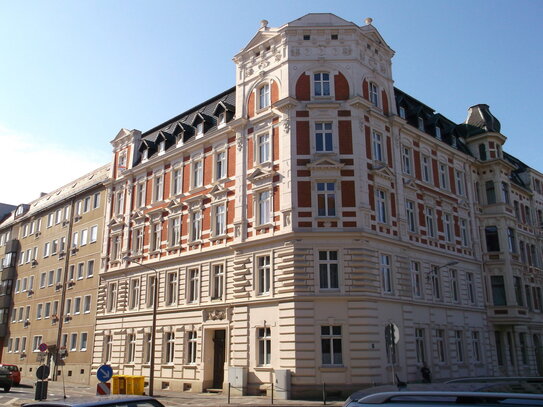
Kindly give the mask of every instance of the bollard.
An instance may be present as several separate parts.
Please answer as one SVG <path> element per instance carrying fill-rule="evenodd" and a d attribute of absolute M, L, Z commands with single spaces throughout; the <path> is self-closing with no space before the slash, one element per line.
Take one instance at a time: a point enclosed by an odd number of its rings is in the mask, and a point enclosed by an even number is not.
<path fill-rule="evenodd" d="M 323 405 L 326 405 L 326 391 L 325 384 L 323 381 L 322 385 L 322 389 L 323 401 Z"/>
<path fill-rule="evenodd" d="M 228 383 L 228 393 L 227 404 L 230 404 L 231 400 L 231 385 L 232 384 Z"/>
<path fill-rule="evenodd" d="M 274 402 L 274 384 L 272 381 L 271 386 L 271 403 L 273 406 Z"/>

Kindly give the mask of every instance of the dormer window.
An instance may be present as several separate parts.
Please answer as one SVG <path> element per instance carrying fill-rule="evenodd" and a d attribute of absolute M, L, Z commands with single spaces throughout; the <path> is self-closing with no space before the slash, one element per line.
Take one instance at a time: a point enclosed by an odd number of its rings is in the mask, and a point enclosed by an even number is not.
<path fill-rule="evenodd" d="M 435 131 L 435 137 L 440 140 L 441 140 L 442 136 L 441 129 L 439 126 L 436 126 Z"/>
<path fill-rule="evenodd" d="M 378 92 L 378 88 L 376 84 L 372 82 L 370 82 L 369 85 L 369 95 L 371 103 L 376 107 L 380 106 L 379 105 Z"/>
<path fill-rule="evenodd" d="M 268 107 L 270 104 L 270 89 L 269 84 L 264 84 L 266 85 L 261 86 L 258 91 L 259 97 L 259 109 L 263 109 Z"/>
<path fill-rule="evenodd" d="M 196 138 L 198 138 L 203 137 L 204 133 L 204 124 L 205 123 L 201 122 L 197 124 L 196 129 Z"/>
<path fill-rule="evenodd" d="M 219 128 L 224 126 L 226 123 L 226 112 L 223 112 L 219 114 L 218 121 L 218 126 Z"/>
<path fill-rule="evenodd" d="M 148 159 L 148 149 L 144 149 L 142 152 L 142 161 L 147 161 Z"/>
<path fill-rule="evenodd" d="M 399 106 L 399 115 L 402 119 L 406 119 L 406 111 L 404 107 L 403 106 Z"/>
<path fill-rule="evenodd" d="M 163 154 L 165 151 L 165 141 L 161 141 L 159 144 L 158 148 L 158 152 L 159 154 Z"/>
<path fill-rule="evenodd" d="M 327 72 L 314 73 L 314 96 L 330 96 L 330 74 Z"/>
<path fill-rule="evenodd" d="M 421 131 L 425 131 L 424 120 L 423 118 L 419 116 L 417 119 L 418 119 L 418 129 Z"/>

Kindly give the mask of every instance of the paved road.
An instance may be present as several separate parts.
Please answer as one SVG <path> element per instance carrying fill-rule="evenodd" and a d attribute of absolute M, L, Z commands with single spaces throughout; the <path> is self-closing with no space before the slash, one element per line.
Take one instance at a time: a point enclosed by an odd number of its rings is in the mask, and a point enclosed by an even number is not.
<path fill-rule="evenodd" d="M 247 407 L 256 406 L 260 407 L 271 406 L 271 397 L 255 396 L 232 397 L 230 406 L 226 395 L 220 394 L 197 393 L 165 391 L 159 391 L 154 395 L 166 406 L 179 407 L 183 406 L 200 407 L 217 407 L 240 406 Z M 34 392 L 33 383 L 23 379 L 22 386 L 17 387 L 13 387 L 9 393 L 0 392 L 0 406 L 12 406 L 17 407 L 24 403 L 34 401 Z M 97 389 L 87 386 L 75 384 L 66 384 L 66 394 L 68 398 L 76 396 L 94 396 Z M 323 405 L 322 401 L 280 400 L 274 400 L 273 407 L 319 407 Z M 63 393 L 62 382 L 50 382 L 48 392 L 48 400 L 58 400 L 63 398 Z M 344 403 L 337 401 L 335 402 L 327 402 L 327 406 L 339 407 Z"/>

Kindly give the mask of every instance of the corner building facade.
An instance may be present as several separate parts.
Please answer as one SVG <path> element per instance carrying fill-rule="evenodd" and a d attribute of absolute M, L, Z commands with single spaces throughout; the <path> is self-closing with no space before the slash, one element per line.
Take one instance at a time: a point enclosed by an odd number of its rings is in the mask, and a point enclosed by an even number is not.
<path fill-rule="evenodd" d="M 151 359 L 155 361 L 155 388 L 198 391 L 224 388 L 238 376 L 233 388 L 251 394 L 267 391 L 275 380 L 291 390 L 293 397 L 303 397 L 320 389 L 323 382 L 335 389 L 348 390 L 375 383 L 392 382 L 394 374 L 409 382 L 420 380 L 420 366 L 428 363 L 435 379 L 477 375 L 492 375 L 508 368 L 502 355 L 516 353 L 514 343 L 503 342 L 501 366 L 492 326 L 494 315 L 487 310 L 490 299 L 483 263 L 487 258 L 485 243 L 481 239 L 481 209 L 476 191 L 481 163 L 476 145 L 468 142 L 478 128 L 483 136 L 485 122 L 457 125 L 393 86 L 391 59 L 394 53 L 370 22 L 361 27 L 330 14 L 309 14 L 279 28 L 262 27 L 235 59 L 237 86 L 148 131 L 121 130 L 112 142 L 114 152 L 104 238 L 93 368 L 108 362 L 118 373 L 149 376 Z M 537 360 L 532 341 L 541 331 L 537 323 L 526 343 L 525 373 L 536 371 Z M 151 348 L 154 291 L 158 283 L 156 348 Z M 509 325 L 501 330 L 512 339 L 518 332 Z"/>

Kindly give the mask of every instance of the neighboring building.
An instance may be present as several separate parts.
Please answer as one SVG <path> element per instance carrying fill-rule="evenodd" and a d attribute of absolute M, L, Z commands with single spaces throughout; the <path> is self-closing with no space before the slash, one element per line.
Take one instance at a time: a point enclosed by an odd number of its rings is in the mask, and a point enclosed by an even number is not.
<path fill-rule="evenodd" d="M 435 379 L 494 374 L 536 374 L 541 363 L 541 227 L 541 175 L 501 151 L 504 138 L 485 105 L 474 106 L 465 124 L 458 125 L 393 86 L 391 63 L 393 52 L 369 21 L 361 27 L 330 14 L 309 14 L 279 28 L 269 28 L 266 21 L 248 45 L 235 57 L 237 86 L 146 132 L 122 130 L 113 141 L 114 155 L 110 184 L 100 289 L 93 368 L 109 362 L 117 373 L 149 376 L 154 354 L 156 387 L 167 389 L 200 391 L 225 387 L 231 373 L 240 377 L 245 391 L 256 394 L 269 388 L 274 379 L 290 384 L 294 397 L 318 390 L 322 384 L 345 390 L 367 384 L 390 382 L 394 374 L 409 382 L 421 380 L 420 367 L 427 362 Z M 157 283 L 159 292 L 155 351 L 151 350 L 154 290 Z M 489 179 L 493 180 L 495 201 L 479 200 Z M 513 232 L 511 253 L 506 248 L 508 226 Z M 499 190 L 508 196 L 509 202 L 498 203 Z M 518 220 L 514 215 L 514 201 L 519 201 Z"/>
<path fill-rule="evenodd" d="M 15 209 L 15 206 L 7 204 L 1 203 L 0 204 L 0 222 L 13 210 Z"/>
<path fill-rule="evenodd" d="M 26 205 L 20 205 L 0 226 L 0 256 L 3 265 L 0 298 L 3 307 L 2 332 L 3 336 L 2 363 L 18 364 L 25 377 L 33 377 L 38 366 L 45 363 L 51 366 L 52 378 L 64 377 L 69 382 L 88 383 L 90 378 L 101 245 L 100 240 L 103 234 L 105 201 L 104 183 L 107 178 L 110 166 L 106 165 Z M 40 353 L 39 344 L 47 344 L 47 351 Z M 8 320 L 7 310 L 11 303 L 11 313 Z"/>

